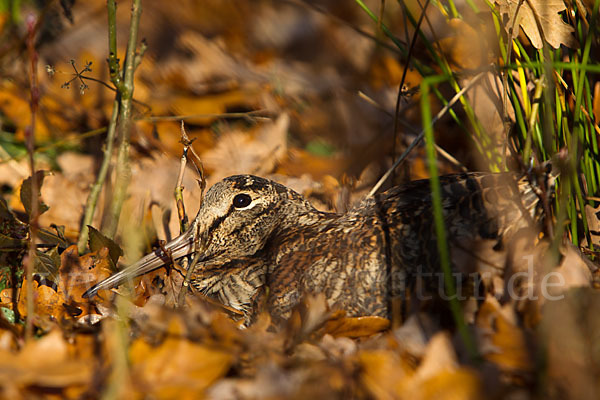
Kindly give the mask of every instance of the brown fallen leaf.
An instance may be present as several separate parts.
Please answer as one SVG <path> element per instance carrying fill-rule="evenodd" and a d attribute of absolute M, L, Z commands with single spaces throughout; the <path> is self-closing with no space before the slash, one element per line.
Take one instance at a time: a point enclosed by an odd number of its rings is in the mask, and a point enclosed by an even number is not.
<path fill-rule="evenodd" d="M 223 377 L 228 370 L 233 360 L 233 355 L 215 348 L 191 342 L 182 338 L 169 336 L 159 347 L 152 347 L 141 339 L 134 341 L 129 350 L 133 376 L 138 390 L 142 393 L 149 394 L 158 399 L 183 398 L 197 398 L 203 396 L 205 390 L 219 378 Z"/>
<path fill-rule="evenodd" d="M 65 237 L 75 240 L 79 233 L 82 214 L 90 187 L 94 180 L 94 158 L 90 155 L 78 154 L 74 152 L 67 152 L 57 157 L 60 170 L 45 178 L 41 191 L 42 197 L 49 207 L 48 211 L 40 216 L 39 222 L 41 226 L 49 226 L 53 224 L 65 227 Z"/>
<path fill-rule="evenodd" d="M 201 154 L 204 166 L 208 170 L 212 171 L 207 183 L 209 187 L 219 180 L 227 176 L 243 173 L 248 173 L 258 175 L 264 175 L 272 171 L 279 160 L 287 154 L 287 135 L 290 119 L 288 114 L 282 114 L 275 121 L 264 124 L 255 132 L 241 131 L 233 131 L 223 134 L 213 148 Z"/>
<path fill-rule="evenodd" d="M 476 371 L 459 365 L 457 357 L 449 335 L 445 332 L 441 332 L 434 335 L 428 343 L 423 359 L 413 375 L 404 380 L 400 387 L 402 398 L 409 399 L 484 399 L 481 379 Z"/>
<path fill-rule="evenodd" d="M 588 223 L 591 239 L 591 245 L 588 241 L 586 236 L 582 243 L 582 247 L 591 247 L 592 244 L 596 250 L 600 247 L 600 206 L 594 208 L 587 203 L 585 206 L 585 215 Z M 598 118 L 600 118 L 600 83 L 596 83 L 596 91 L 595 102 L 599 103 L 598 106 Z"/>
<path fill-rule="evenodd" d="M 458 18 L 454 18 L 448 21 L 448 26 L 452 33 L 449 37 L 443 38 L 439 42 L 442 51 L 452 64 L 461 69 L 475 69 L 487 63 L 487 49 L 480 32 L 463 20 Z"/>
<path fill-rule="evenodd" d="M 0 292 L 0 305 L 5 307 L 9 307 L 9 309 L 12 305 L 13 294 L 13 290 L 12 288 L 8 288 L 1 291 Z"/>
<path fill-rule="evenodd" d="M 410 315 L 406 321 L 399 327 L 393 330 L 393 334 L 401 349 L 413 357 L 422 358 L 427 350 L 428 342 L 435 332 L 439 330 L 436 323 L 433 320 L 428 314 L 421 312 L 421 313 Z"/>
<path fill-rule="evenodd" d="M 539 329 L 545 348 L 545 369 L 547 376 L 547 384 L 543 386 L 542 397 L 548 397 L 543 393 L 560 393 L 560 398 L 585 399 L 596 399 L 600 393 L 600 381 L 598 377 L 600 362 L 600 319 L 597 312 L 600 307 L 600 291 L 589 288 L 573 288 L 566 292 L 563 300 L 548 302 L 544 305 L 542 312 L 543 317 Z"/>
<path fill-rule="evenodd" d="M 594 86 L 594 93 L 592 98 L 593 108 L 593 113 L 595 121 L 600 121 L 600 82 L 596 82 Z"/>
<path fill-rule="evenodd" d="M 529 0 L 525 1 L 517 0 L 496 0 L 501 14 L 506 15 L 508 19 L 504 28 L 511 35 L 515 37 L 517 33 L 511 33 L 512 29 L 517 30 L 519 26 L 523 29 L 525 33 L 529 38 L 533 46 L 538 49 L 542 48 L 544 40 L 551 46 L 556 49 L 563 45 L 573 48 L 579 47 L 573 35 L 574 29 L 564 21 L 559 13 L 565 10 L 566 6 L 564 0 Z"/>
<path fill-rule="evenodd" d="M 98 252 L 89 253 L 79 258 L 76 246 L 72 245 L 61 254 L 61 264 L 59 268 L 59 278 L 55 285 L 50 281 L 36 278 L 32 283 L 33 289 L 34 324 L 44 330 L 49 329 L 52 323 L 64 321 L 62 319 L 81 318 L 94 309 L 87 306 L 88 300 L 81 295 L 95 283 L 110 276 L 111 272 L 108 249 L 104 248 Z M 27 281 L 25 278 L 19 294 L 18 307 L 19 313 L 23 316 L 27 316 Z M 97 298 L 109 299 L 108 290 Z"/>
<path fill-rule="evenodd" d="M 305 150 L 297 148 L 291 148 L 288 153 L 288 157 L 282 160 L 277 169 L 277 174 L 292 176 L 300 176 L 304 174 L 309 174 L 314 180 L 320 180 L 327 175 L 340 176 L 345 170 L 348 164 L 347 160 L 337 156 L 326 157 L 313 154 Z"/>
<path fill-rule="evenodd" d="M 432 337 L 427 346 L 427 348 L 421 363 L 416 372 L 416 378 L 423 380 L 428 379 L 436 375 L 445 370 L 455 370 L 458 366 L 458 360 L 450 338 L 447 333 L 437 333 Z"/>
<path fill-rule="evenodd" d="M 83 293 L 97 282 L 109 277 L 112 273 L 109 255 L 109 250 L 105 247 L 97 252 L 89 253 L 79 257 L 76 246 L 71 246 L 64 251 L 61 255 L 61 265 L 59 269 L 60 279 L 59 287 L 65 295 L 67 301 L 71 300 L 80 303 L 86 303 L 89 301 L 82 297 Z"/>
<path fill-rule="evenodd" d="M 361 368 L 361 382 L 374 399 L 392 399 L 401 397 L 401 382 L 412 375 L 412 367 L 402 358 L 393 352 L 385 350 L 374 350 L 372 351 L 363 351 L 358 354 L 358 362 Z"/>
<path fill-rule="evenodd" d="M 410 399 L 435 400 L 450 400 L 483 399 L 487 398 L 481 381 L 475 371 L 467 368 L 461 368 L 454 370 L 445 370 L 425 380 L 421 381 L 416 390 L 404 394 L 403 398 Z"/>
<path fill-rule="evenodd" d="M 5 116 L 10 120 L 17 123 L 17 129 L 16 136 L 20 140 L 24 140 L 25 134 L 25 130 L 31 120 L 31 113 L 27 96 L 18 86 L 8 81 L 4 81 L 0 87 L 0 109 Z M 37 114 L 35 119 L 36 125 L 36 140 L 47 141 L 50 137 L 50 132 L 46 123 L 41 115 Z"/>
<path fill-rule="evenodd" d="M 499 366 L 503 370 L 519 372 L 533 371 L 534 363 L 530 349 L 528 345 L 524 331 L 516 325 L 516 318 L 510 304 L 502 308 L 497 299 L 489 294 L 480 308 L 476 321 L 476 326 L 480 342 L 480 351 L 484 358 Z"/>
<path fill-rule="evenodd" d="M 33 294 L 33 313 L 34 311 L 33 324 L 44 330 L 49 330 L 53 324 L 60 320 L 64 314 L 65 310 L 63 306 L 65 302 L 64 294 L 60 288 L 56 289 L 45 284 L 41 284 L 35 280 L 32 282 Z M 28 280 L 24 277 L 22 287 L 19 294 L 18 309 L 21 316 L 27 316 L 27 293 L 26 289 Z"/>
<path fill-rule="evenodd" d="M 92 364 L 69 357 L 68 346 L 60 330 L 54 330 L 42 338 L 28 341 L 22 350 L 16 354 L 5 350 L 0 350 L 0 387 L 5 388 L 9 386 L 21 389 L 29 387 L 50 388 L 53 392 L 65 390 L 68 386 L 77 386 L 78 390 L 70 392 L 78 397 L 91 380 Z"/>
<path fill-rule="evenodd" d="M 503 123 L 504 113 L 510 121 L 515 122 L 515 113 L 514 108 L 511 102 L 507 102 L 505 111 L 504 108 L 503 95 L 499 89 L 502 85 L 502 80 L 497 72 L 489 71 L 478 81 L 474 85 L 465 95 L 469 101 L 482 127 L 486 132 L 490 142 L 486 144 L 486 149 L 497 155 L 502 155 L 502 152 L 507 150 L 503 146 L 506 136 L 505 127 Z M 460 80 L 463 87 L 471 83 L 474 77 L 466 77 Z M 478 162 L 484 162 L 487 166 L 487 161 L 479 159 Z"/>
<path fill-rule="evenodd" d="M 390 319 L 374 316 L 364 316 L 362 317 L 352 317 L 354 318 L 343 317 L 332 319 L 327 322 L 325 326 L 325 332 L 335 337 L 345 336 L 346 337 L 355 338 L 374 335 L 375 334 L 389 329 L 390 325 Z"/>

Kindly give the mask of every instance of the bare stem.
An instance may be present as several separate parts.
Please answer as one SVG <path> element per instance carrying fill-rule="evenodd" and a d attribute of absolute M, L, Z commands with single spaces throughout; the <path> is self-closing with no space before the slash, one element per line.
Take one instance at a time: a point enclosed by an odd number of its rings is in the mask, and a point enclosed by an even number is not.
<path fill-rule="evenodd" d="M 192 275 L 199 260 L 201 255 L 200 252 L 196 252 L 193 259 L 188 268 L 180 291 L 178 295 L 177 303 L 178 307 L 182 307 L 185 303 L 185 296 L 188 290 L 188 289 Z"/>
<path fill-rule="evenodd" d="M 182 234 L 189 228 L 189 222 L 185 211 L 185 207 L 183 199 L 183 178 L 187 161 L 188 150 L 192 142 L 188 138 L 185 129 L 183 120 L 181 123 L 181 141 L 184 146 L 180 163 L 180 167 L 178 175 L 177 182 L 174 192 L 177 207 L 179 223 L 180 223 L 180 234 Z"/>
<path fill-rule="evenodd" d="M 29 223 L 30 237 L 27 262 L 25 264 L 26 288 L 27 302 L 26 306 L 27 312 L 27 316 L 25 328 L 25 339 L 28 340 L 32 338 L 33 334 L 34 307 L 33 298 L 33 273 L 36 248 L 35 243 L 37 235 L 39 211 L 38 206 L 39 198 L 37 176 L 35 172 L 34 154 L 35 152 L 35 127 L 36 115 L 39 104 L 39 92 L 37 70 L 38 53 L 35 48 L 35 39 L 38 21 L 32 13 L 27 18 L 26 22 L 28 35 L 26 41 L 30 64 L 29 78 L 30 84 L 30 106 L 31 120 L 29 129 L 26 130 L 26 145 L 29 158 L 30 171 L 31 175 L 31 211 Z"/>
<path fill-rule="evenodd" d="M 412 55 L 424 17 L 425 17 L 430 0 L 427 0 L 422 10 L 421 15 L 415 28 L 415 31 L 411 40 L 410 46 L 408 50 L 407 59 L 400 82 L 396 101 L 394 117 L 393 134 L 392 159 L 396 159 L 396 152 L 398 133 L 400 114 L 400 106 L 401 102 L 404 97 L 404 84 Z M 381 18 L 380 16 L 379 25 L 379 29 L 381 29 Z M 394 180 L 394 169 L 392 172 L 392 180 Z"/>
<path fill-rule="evenodd" d="M 206 180 L 204 174 L 203 164 L 201 159 L 192 146 L 193 141 L 189 139 L 185 130 L 183 121 L 181 121 L 181 141 L 184 147 L 179 174 L 175 191 L 175 196 L 177 204 L 181 233 L 185 232 L 188 228 L 188 221 L 185 210 L 182 193 L 183 193 L 183 184 L 182 186 L 183 175 L 187 161 L 187 155 L 189 149 L 197 160 L 192 162 L 198 171 L 200 178 L 199 182 L 201 190 L 200 201 L 200 207 L 202 206 L 204 193 L 206 186 Z M 200 253 L 196 252 L 193 261 L 190 263 L 180 291 L 178 297 L 177 303 L 180 307 L 184 305 L 185 297 L 190 281 L 199 259 Z"/>
<path fill-rule="evenodd" d="M 117 97 L 120 101 L 118 124 L 118 130 L 120 139 L 117 157 L 116 172 L 116 178 L 113 197 L 108 214 L 103 222 L 102 230 L 104 234 L 111 238 L 115 236 L 122 207 L 127 195 L 127 190 L 131 177 L 131 172 L 129 156 L 129 151 L 132 120 L 131 121 L 134 86 L 133 80 L 136 63 L 136 56 L 137 38 L 141 13 L 141 0 L 133 0 L 128 43 L 123 71 L 118 71 L 118 60 L 116 56 L 116 13 L 114 0 L 108 0 L 109 22 L 109 65 L 111 69 L 111 78 L 118 91 Z"/>
<path fill-rule="evenodd" d="M 87 244 L 89 232 L 88 226 L 92 223 L 98 199 L 109 169 L 111 157 L 113 152 L 114 142 L 117 122 L 119 107 L 119 103 L 116 98 L 113 104 L 113 110 L 108 129 L 106 140 L 103 151 L 103 159 L 95 182 L 92 187 L 86 203 L 84 215 L 77 244 L 79 253 L 83 253 Z"/>
<path fill-rule="evenodd" d="M 122 90 L 122 84 L 120 70 L 119 60 L 117 57 L 117 41 L 116 24 L 117 26 L 116 17 L 116 0 L 107 0 L 108 24 L 109 55 L 108 60 L 110 76 L 111 80 L 117 89 L 117 91 Z"/>

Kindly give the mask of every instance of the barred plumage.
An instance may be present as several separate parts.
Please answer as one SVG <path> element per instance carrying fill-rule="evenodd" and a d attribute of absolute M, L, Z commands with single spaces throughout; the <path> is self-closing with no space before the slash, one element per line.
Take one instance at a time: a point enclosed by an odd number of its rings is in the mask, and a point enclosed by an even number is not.
<path fill-rule="evenodd" d="M 431 207 L 429 180 L 410 182 L 364 200 L 349 212 L 342 214 L 320 212 L 296 192 L 275 182 L 250 175 L 239 175 L 227 178 L 213 186 L 207 193 L 199 213 L 188 231 L 165 246 L 174 260 L 199 251 L 201 256 L 192 279 L 193 286 L 202 293 L 244 313 L 249 322 L 256 312 L 260 297 L 269 292 L 264 302 L 273 316 L 285 318 L 305 293 L 324 293 L 331 307 L 344 309 L 349 316 L 370 315 L 389 317 L 388 303 L 391 298 L 402 294 L 406 284 L 418 275 L 431 276 L 438 271 L 438 253 Z M 445 221 L 455 270 L 463 271 L 475 268 L 460 260 L 482 242 L 491 243 L 496 251 L 519 229 L 531 226 L 539 215 L 537 188 L 526 179 L 515 174 L 464 173 L 440 177 Z M 99 290 L 116 286 L 126 280 L 161 266 L 170 258 L 158 250 L 90 289 L 87 295 L 93 295 Z M 545 176 L 553 182 L 552 175 Z"/>

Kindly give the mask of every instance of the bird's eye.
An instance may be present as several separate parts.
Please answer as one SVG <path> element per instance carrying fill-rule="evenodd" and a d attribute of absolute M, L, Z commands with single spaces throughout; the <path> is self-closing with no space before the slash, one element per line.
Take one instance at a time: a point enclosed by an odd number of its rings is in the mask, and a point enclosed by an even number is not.
<path fill-rule="evenodd" d="M 246 207 L 250 204 L 252 200 L 250 196 L 247 194 L 239 194 L 235 196 L 233 200 L 233 204 L 235 208 L 242 208 Z"/>

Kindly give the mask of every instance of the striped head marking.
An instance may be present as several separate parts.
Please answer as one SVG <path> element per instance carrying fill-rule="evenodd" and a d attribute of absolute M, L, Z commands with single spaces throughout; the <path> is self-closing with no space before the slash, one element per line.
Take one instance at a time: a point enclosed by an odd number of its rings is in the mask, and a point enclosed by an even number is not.
<path fill-rule="evenodd" d="M 212 186 L 207 192 L 202 205 L 195 220 L 199 241 L 199 250 L 203 255 L 202 260 L 218 262 L 254 254 L 263 247 L 271 234 L 280 222 L 283 215 L 281 211 L 288 203 L 298 200 L 304 205 L 304 201 L 301 196 L 282 185 L 259 177 L 248 175 L 239 175 L 226 178 Z"/>
<path fill-rule="evenodd" d="M 115 274 L 91 288 L 85 293 L 85 297 L 92 297 L 100 290 L 115 287 L 128 280 L 159 267 L 173 259 L 177 259 L 197 251 L 200 255 L 200 263 L 217 265 L 221 263 L 250 256 L 262 249 L 272 233 L 291 210 L 310 207 L 301 196 L 282 185 L 265 179 L 249 175 L 240 175 L 227 178 L 213 185 L 207 192 L 202 205 L 191 227 L 185 232 L 165 245 L 168 255 L 160 249 L 149 254 L 127 268 Z"/>

